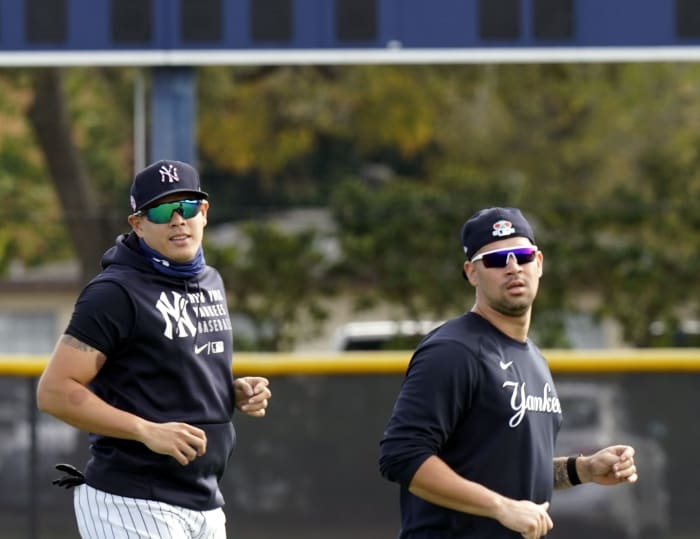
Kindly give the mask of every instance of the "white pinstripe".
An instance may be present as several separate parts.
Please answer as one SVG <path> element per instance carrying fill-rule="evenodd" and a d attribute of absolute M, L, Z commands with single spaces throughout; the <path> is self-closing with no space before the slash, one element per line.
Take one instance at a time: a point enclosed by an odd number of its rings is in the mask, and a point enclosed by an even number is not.
<path fill-rule="evenodd" d="M 84 484 L 75 488 L 74 503 L 77 525 L 82 539 L 226 539 L 225 514 L 221 508 L 208 511 L 197 511 L 157 501 L 124 497 L 104 492 Z"/>

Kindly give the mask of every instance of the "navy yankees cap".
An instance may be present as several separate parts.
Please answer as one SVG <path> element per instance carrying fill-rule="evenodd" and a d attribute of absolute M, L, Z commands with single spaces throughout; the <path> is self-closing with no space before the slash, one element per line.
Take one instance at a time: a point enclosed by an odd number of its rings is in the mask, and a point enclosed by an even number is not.
<path fill-rule="evenodd" d="M 534 234 L 532 228 L 519 209 L 510 207 L 493 207 L 480 210 L 467 220 L 462 227 L 460 235 L 465 256 L 470 259 L 485 245 L 495 241 L 512 237 L 525 237 L 535 244 Z"/>
<path fill-rule="evenodd" d="M 208 199 L 208 194 L 202 190 L 198 173 L 192 166 L 184 162 L 173 160 L 160 160 L 150 165 L 135 175 L 130 192 L 130 203 L 132 211 L 137 212 L 160 198 L 173 193 L 181 193 L 189 195 L 196 199 Z"/>

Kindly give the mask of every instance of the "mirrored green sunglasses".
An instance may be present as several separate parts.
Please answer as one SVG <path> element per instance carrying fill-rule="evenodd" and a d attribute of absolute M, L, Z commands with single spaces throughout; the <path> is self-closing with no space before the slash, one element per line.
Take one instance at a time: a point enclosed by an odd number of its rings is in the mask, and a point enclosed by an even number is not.
<path fill-rule="evenodd" d="M 166 202 L 153 207 L 138 211 L 134 214 L 144 216 L 150 221 L 157 224 L 164 224 L 170 222 L 173 212 L 177 212 L 185 219 L 189 219 L 194 217 L 200 212 L 202 200 L 179 200 L 181 201 Z"/>

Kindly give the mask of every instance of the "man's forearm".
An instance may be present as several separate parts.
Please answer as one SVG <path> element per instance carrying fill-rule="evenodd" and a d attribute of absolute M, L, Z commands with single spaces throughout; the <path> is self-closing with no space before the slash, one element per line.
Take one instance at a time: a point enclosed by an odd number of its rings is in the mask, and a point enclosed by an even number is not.
<path fill-rule="evenodd" d="M 553 460 L 553 467 L 554 489 L 560 489 L 569 488 L 573 486 L 568 473 L 567 466 L 567 457 L 555 457 Z"/>
<path fill-rule="evenodd" d="M 471 514 L 495 518 L 503 501 L 503 497 L 481 485 L 468 480 L 458 475 L 452 470 L 438 456 L 431 456 L 421 465 L 414 476 L 409 489 L 411 493 L 434 504 L 454 510 Z"/>

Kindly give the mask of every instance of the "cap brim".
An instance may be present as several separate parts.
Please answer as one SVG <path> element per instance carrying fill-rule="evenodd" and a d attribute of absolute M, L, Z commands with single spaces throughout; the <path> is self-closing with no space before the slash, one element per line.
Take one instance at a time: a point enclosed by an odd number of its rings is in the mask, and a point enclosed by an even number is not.
<path fill-rule="evenodd" d="M 208 199 L 208 193 L 201 191 L 194 190 L 188 189 L 175 189 L 159 195 L 155 197 L 150 199 L 134 210 L 135 211 L 140 211 L 158 200 L 164 198 L 173 194 L 187 194 L 192 195 L 194 199 Z"/>

